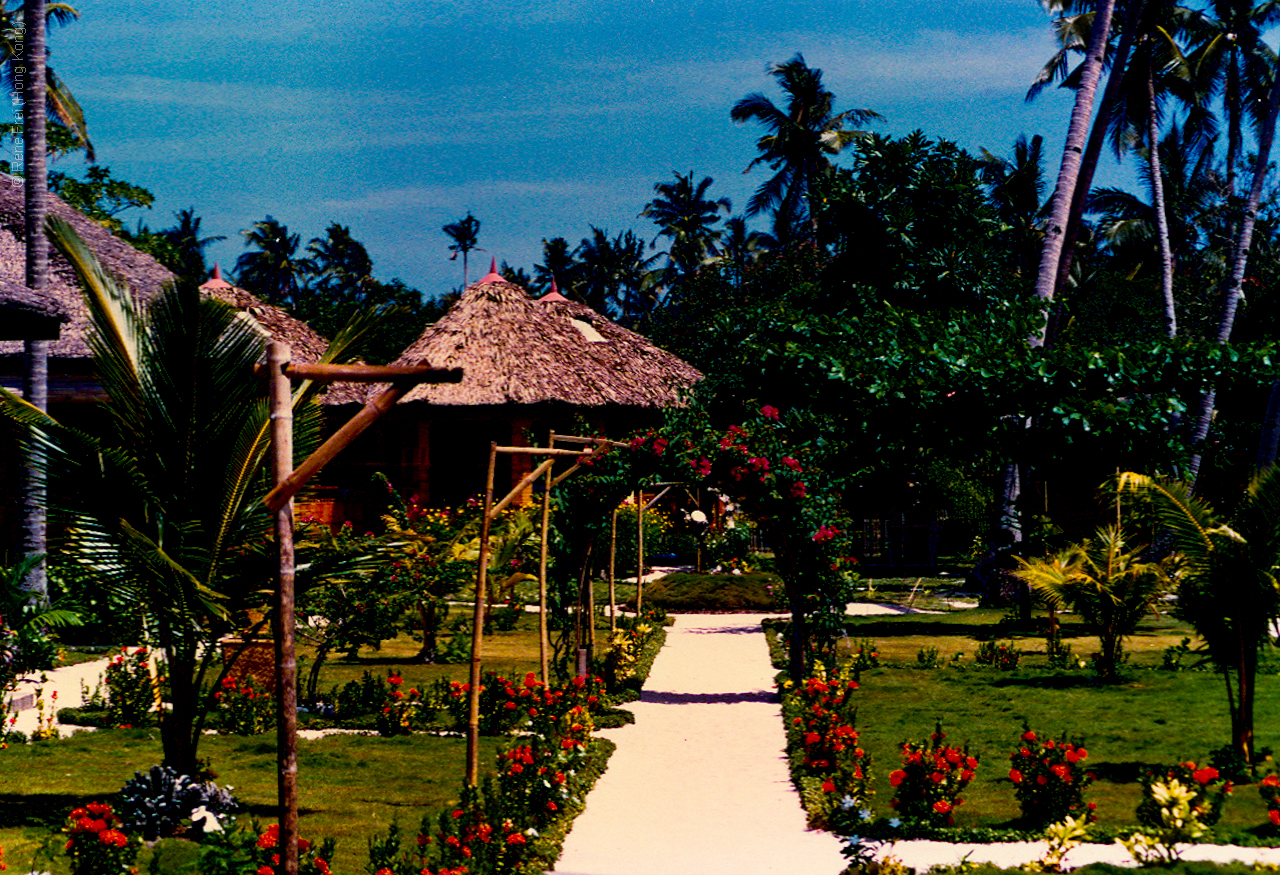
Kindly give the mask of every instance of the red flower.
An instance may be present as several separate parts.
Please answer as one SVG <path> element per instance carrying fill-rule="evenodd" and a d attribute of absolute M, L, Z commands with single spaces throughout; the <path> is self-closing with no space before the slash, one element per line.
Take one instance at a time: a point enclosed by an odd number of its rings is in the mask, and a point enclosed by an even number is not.
<path fill-rule="evenodd" d="M 1022 735 L 1022 740 L 1026 742 L 1032 742 L 1036 741 L 1037 737 L 1034 731 L 1028 730 Z"/>
<path fill-rule="evenodd" d="M 521 833 L 516 832 L 509 834 L 506 838 L 506 843 L 513 845 L 521 845 L 526 844 L 526 837 Z"/>
<path fill-rule="evenodd" d="M 270 866 L 263 865 L 258 867 L 256 875 L 275 875 L 274 871 Z"/>
<path fill-rule="evenodd" d="M 779 410 L 771 405 L 765 405 L 759 410 L 759 414 L 765 418 L 775 421 L 779 419 Z"/>
<path fill-rule="evenodd" d="M 834 783 L 828 780 L 823 782 L 822 789 L 824 793 L 831 793 L 835 792 L 836 788 Z"/>
<path fill-rule="evenodd" d="M 99 839 L 103 844 L 112 845 L 119 847 L 123 847 L 127 845 L 128 841 L 127 837 L 120 831 L 112 829 L 102 831 L 99 835 Z"/>
<path fill-rule="evenodd" d="M 1022 782 L 1023 776 L 1021 772 L 1013 768 L 1009 773 L 1009 778 L 1014 785 Z"/>
<path fill-rule="evenodd" d="M 899 786 L 906 777 L 907 777 L 906 772 L 900 769 L 901 770 L 896 770 L 889 775 L 889 782 L 891 786 L 895 787 Z"/>
<path fill-rule="evenodd" d="M 1209 765 L 1193 772 L 1192 777 L 1200 784 L 1206 784 L 1219 777 L 1219 771 Z"/>
<path fill-rule="evenodd" d="M 953 806 L 948 802 L 944 800 L 940 800 L 934 803 L 933 808 L 934 811 L 940 814 L 947 814 L 951 812 Z"/>
<path fill-rule="evenodd" d="M 1268 812 L 1269 822 L 1274 826 L 1280 826 L 1280 810 L 1276 809 L 1273 809 Z"/>
<path fill-rule="evenodd" d="M 388 683 L 393 686 L 397 686 L 403 683 L 403 680 L 401 676 L 392 674 L 388 678 Z"/>

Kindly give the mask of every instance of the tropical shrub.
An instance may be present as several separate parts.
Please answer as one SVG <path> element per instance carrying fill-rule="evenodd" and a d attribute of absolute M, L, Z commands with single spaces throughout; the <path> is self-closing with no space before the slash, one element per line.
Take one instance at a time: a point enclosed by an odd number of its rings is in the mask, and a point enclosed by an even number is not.
<path fill-rule="evenodd" d="M 275 707 L 274 698 L 269 691 L 262 691 L 257 688 L 253 679 L 247 675 L 239 679 L 229 675 L 223 678 L 219 689 L 212 693 L 217 703 L 210 716 L 210 724 L 219 731 L 244 736 L 259 735 L 275 725 Z"/>
<path fill-rule="evenodd" d="M 811 828 L 831 828 L 835 819 L 857 819 L 868 809 L 871 797 L 871 758 L 859 744 L 859 734 L 855 727 L 857 711 L 854 694 L 858 687 L 850 669 L 830 676 L 814 676 L 797 685 L 788 679 L 781 683 L 782 704 L 792 776 L 806 809 Z"/>
<path fill-rule="evenodd" d="M 123 824 L 110 805 L 95 801 L 71 811 L 63 831 L 68 837 L 64 850 L 69 858 L 72 875 L 131 875 L 141 842 L 123 832 Z"/>
<path fill-rule="evenodd" d="M 939 722 L 927 742 L 915 743 L 908 741 L 902 743 L 902 765 L 888 776 L 895 795 L 890 804 L 900 818 L 937 826 L 949 826 L 954 824 L 954 809 L 964 802 L 959 795 L 971 781 L 978 765 L 978 758 L 969 754 L 967 746 L 963 749 L 944 744 L 945 735 Z"/>
<path fill-rule="evenodd" d="M 1055 608 L 1069 606 L 1084 619 L 1099 637 L 1100 651 L 1094 661 L 1099 678 L 1112 681 L 1116 676 L 1122 659 L 1124 639 L 1133 632 L 1167 588 L 1168 580 L 1162 562 L 1143 561 L 1146 545 L 1132 546 L 1119 525 L 1099 529 L 1095 537 L 1045 559 L 1025 560 L 1019 557 L 1017 575 Z"/>
<path fill-rule="evenodd" d="M 119 727 L 134 727 L 147 725 L 152 719 L 152 712 L 157 702 L 157 689 L 150 665 L 151 653 L 147 647 L 126 648 L 108 664 L 105 674 L 105 681 L 108 691 L 108 713 L 112 725 Z"/>
<path fill-rule="evenodd" d="M 119 792 L 119 814 L 125 829 L 139 834 L 147 841 L 179 835 L 199 838 L 207 831 L 217 832 L 222 830 L 225 820 L 239 805 L 228 789 L 220 788 L 214 783 L 179 774 L 172 769 L 154 764 L 148 772 L 137 771 Z"/>
<path fill-rule="evenodd" d="M 1146 828 L 1121 841 L 1136 862 L 1143 866 L 1173 864 L 1182 854 L 1182 846 L 1197 840 L 1209 830 L 1202 821 L 1202 810 L 1196 806 L 1196 800 L 1201 794 L 1196 788 L 1187 786 L 1175 778 L 1151 782 L 1146 789 L 1151 807 Z"/>
<path fill-rule="evenodd" d="M 402 690 L 403 680 L 397 673 L 391 673 L 387 680 L 388 688 L 385 702 L 377 713 L 377 727 L 379 734 L 387 737 L 406 734 L 425 727 L 434 715 L 435 711 L 430 700 L 424 698 L 417 688 Z"/>
<path fill-rule="evenodd" d="M 850 649 L 849 663 L 856 677 L 860 676 L 861 672 L 879 666 L 879 651 L 875 642 L 869 639 L 860 639 L 853 642 Z"/>
<path fill-rule="evenodd" d="M 342 686 L 333 697 L 336 715 L 344 720 L 366 714 L 376 713 L 384 706 L 388 697 L 386 679 L 365 670 L 361 678 L 349 681 Z"/>
<path fill-rule="evenodd" d="M 1230 781 L 1223 782 L 1217 769 L 1212 766 L 1198 766 L 1193 760 L 1147 772 L 1140 779 L 1143 786 L 1143 798 L 1138 807 L 1136 813 L 1139 823 L 1148 827 L 1163 827 L 1165 823 L 1161 808 L 1165 803 L 1157 798 L 1156 785 L 1176 785 L 1190 793 L 1189 805 L 1198 822 L 1208 826 L 1216 824 L 1220 818 L 1226 798 L 1232 791 L 1233 787 Z"/>
<path fill-rule="evenodd" d="M 1001 670 L 1010 671 L 1017 668 L 1023 654 L 1011 641 L 1005 642 L 986 641 L 980 643 L 975 651 L 974 660 L 976 664 L 993 666 Z"/>
<path fill-rule="evenodd" d="M 229 828 L 223 831 L 208 834 L 203 844 L 198 861 L 199 875 L 279 875 L 283 871 L 279 855 L 279 825 L 273 823 L 263 832 L 256 821 L 249 825 Z M 331 837 L 317 845 L 300 836 L 298 840 L 299 875 L 332 875 L 329 864 L 332 859 L 336 843 Z"/>
<path fill-rule="evenodd" d="M 923 668 L 933 669 L 940 666 L 939 649 L 936 647 L 928 646 L 919 648 L 916 657 L 917 665 Z"/>
<path fill-rule="evenodd" d="M 1084 803 L 1084 793 L 1094 776 L 1081 765 L 1089 754 L 1085 748 L 1064 738 L 1039 740 L 1035 732 L 1025 724 L 1019 747 L 1011 756 L 1010 780 L 1015 786 L 1015 795 L 1021 808 L 1023 820 L 1030 824 L 1045 826 L 1071 817 L 1082 823 L 1096 819 L 1094 803 Z"/>

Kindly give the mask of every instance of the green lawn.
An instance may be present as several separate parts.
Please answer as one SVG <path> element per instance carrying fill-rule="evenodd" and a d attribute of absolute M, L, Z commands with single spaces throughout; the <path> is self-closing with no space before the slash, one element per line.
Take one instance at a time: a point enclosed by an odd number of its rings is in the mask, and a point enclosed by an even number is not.
<path fill-rule="evenodd" d="M 885 776 L 897 766 L 901 741 L 926 739 L 940 719 L 951 743 L 968 744 L 983 762 L 956 820 L 959 826 L 996 826 L 1012 820 L 1019 814 L 1008 774 L 1009 758 L 1025 719 L 1043 737 L 1065 732 L 1087 744 L 1090 766 L 1098 777 L 1089 797 L 1098 802 L 1101 825 L 1132 824 L 1141 789 L 1135 778 L 1142 766 L 1193 760 L 1207 764 L 1209 752 L 1230 742 L 1230 728 L 1222 677 L 1209 671 L 1158 671 L 1164 648 L 1178 644 L 1190 631 L 1167 616 L 1151 619 L 1127 645 L 1130 656 L 1119 685 L 1098 685 L 1088 669 L 1061 670 L 1048 668 L 1043 639 L 1034 635 L 996 636 L 1001 611 L 973 610 L 943 615 L 909 615 L 853 618 L 849 623 L 849 645 L 860 639 L 874 640 L 882 665 L 863 672 L 858 715 L 861 743 L 875 758 L 876 812 L 888 815 L 892 793 Z M 1257 746 L 1280 748 L 1280 676 L 1271 673 L 1259 679 L 1256 718 Z M 1240 787 L 1226 807 L 1223 828 L 1243 829 L 1262 825 L 1267 816 L 1255 786 Z M 973 664 L 973 654 L 981 639 L 1011 640 L 1027 653 L 1018 669 L 1008 672 Z M 1063 633 L 1077 655 L 1087 657 L 1097 642 L 1069 617 Z M 918 665 L 915 654 L 923 647 L 937 647 L 944 667 L 929 670 Z M 949 663 L 956 653 L 964 655 L 958 664 Z"/>

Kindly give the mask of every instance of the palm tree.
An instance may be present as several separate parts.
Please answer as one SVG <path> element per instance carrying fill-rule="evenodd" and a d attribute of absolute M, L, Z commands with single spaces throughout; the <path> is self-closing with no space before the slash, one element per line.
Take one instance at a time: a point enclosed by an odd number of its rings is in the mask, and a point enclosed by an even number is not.
<path fill-rule="evenodd" d="M 810 202 L 812 183 L 831 169 L 830 156 L 836 155 L 865 132 L 847 129 L 845 124 L 861 124 L 883 117 L 868 108 L 833 113 L 834 95 L 822 84 L 822 70 L 808 67 L 801 53 L 797 53 L 790 61 L 772 66 L 769 71 L 787 96 L 786 109 L 781 109 L 761 93 L 752 93 L 738 101 L 731 110 L 731 118 L 737 122 L 758 121 L 768 132 L 757 141 L 758 154 L 746 171 L 765 163 L 775 174 L 760 186 L 748 202 L 747 216 L 770 210 L 774 213 L 774 236 L 783 242 L 816 236 L 817 214 Z"/>
<path fill-rule="evenodd" d="M 10 9 L 0 0 L 0 60 L 5 62 L 0 67 L 0 84 L 8 91 L 30 89 L 37 61 L 42 71 L 39 75 L 44 94 L 42 100 L 46 119 L 54 128 L 53 133 L 58 144 L 54 153 L 84 148 L 87 160 L 93 161 L 95 157 L 92 143 L 89 139 L 83 112 L 69 89 L 47 65 L 45 46 L 48 19 L 64 26 L 79 17 L 79 13 L 67 3 L 28 2 Z M 15 76 L 15 60 L 20 61 L 29 75 Z M 40 40 L 40 53 L 36 54 L 36 39 Z M 5 125 L 4 130 L 18 130 Z M 29 134 L 23 133 L 29 143 Z M 31 25 L 26 24 L 30 15 Z"/>
<path fill-rule="evenodd" d="M 735 288 L 740 288 L 747 268 L 776 246 L 777 242 L 772 236 L 763 232 L 747 230 L 745 218 L 741 216 L 735 216 L 726 220 L 720 246 L 720 260 L 728 265 Z"/>
<path fill-rule="evenodd" d="M 444 225 L 442 231 L 455 242 L 447 248 L 453 253 L 450 260 L 455 260 L 460 253 L 463 259 L 464 288 L 469 285 L 468 270 L 468 253 L 473 250 L 484 251 L 478 247 L 478 234 L 480 227 L 480 221 L 469 212 L 463 219 Z"/>
<path fill-rule="evenodd" d="M 46 50 L 46 13 L 44 0 L 28 0 L 25 10 L 27 67 L 23 113 L 25 218 L 25 279 L 28 287 L 40 294 L 47 286 L 48 258 L 47 242 L 43 230 L 48 211 Z M 23 552 L 28 557 L 43 557 L 47 552 L 46 494 L 39 453 L 34 445 L 28 449 L 24 463 L 23 502 Z M 24 342 L 24 395 L 37 410 L 46 411 L 48 406 L 48 341 L 31 339 Z M 36 559 L 24 584 L 31 600 L 41 607 L 48 603 L 47 568 L 42 559 Z M 12 70 L 12 64 L 4 64 L 5 70 Z"/>
<path fill-rule="evenodd" d="M 241 231 L 247 247 L 256 247 L 238 257 L 235 269 L 237 283 L 270 303 L 296 307 L 298 291 L 309 267 L 305 260 L 297 257 L 300 240 L 299 234 L 291 234 L 286 226 L 269 215 L 263 220 L 255 223 L 251 229 Z"/>
<path fill-rule="evenodd" d="M 54 480 L 57 512 L 66 518 L 64 548 L 69 559 L 91 569 L 101 584 L 145 611 L 147 633 L 165 654 L 171 683 L 170 706 L 163 713 L 161 731 L 166 763 L 184 774 L 196 774 L 204 709 L 203 684 L 218 652 L 216 640 L 231 628 L 230 616 L 261 601 L 270 582 L 234 571 L 233 558 L 261 544 L 271 530 L 271 519 L 261 501 L 268 485 L 264 463 L 269 440 L 268 410 L 262 390 L 251 374 L 263 355 L 262 337 L 228 305 L 199 293 L 193 284 L 169 288 L 149 305 L 139 305 L 131 292 L 107 273 L 66 223 L 50 218 L 50 237 L 80 277 L 91 322 L 89 341 L 113 433 L 100 438 L 66 426 L 11 393 L 0 390 L 0 412 L 26 429 L 27 440 L 39 444 L 45 472 Z M 320 424 L 310 385 L 295 392 L 299 452 L 315 441 Z M 369 326 L 361 323 L 334 341 L 322 361 L 334 361 Z"/>
<path fill-rule="evenodd" d="M 590 237 L 583 239 L 575 251 L 578 262 L 577 279 L 572 291 L 591 307 L 602 313 L 615 312 L 619 323 L 629 327 L 635 327 L 643 317 L 657 305 L 655 277 L 650 265 L 658 256 L 645 257 L 646 243 L 629 230 L 610 238 L 608 231 L 592 226 Z"/>
<path fill-rule="evenodd" d="M 1054 299 L 1059 268 L 1074 198 L 1081 175 L 1082 155 L 1088 136 L 1090 118 L 1103 67 L 1104 56 L 1110 33 L 1115 0 L 1098 0 L 1093 16 L 1085 60 L 1081 67 L 1078 86 L 1055 189 L 1051 197 L 1038 274 L 1035 286 L 1035 294 L 1045 307 L 1045 320 L 1029 340 L 1032 347 L 1044 345 L 1048 316 L 1048 307 Z"/>
<path fill-rule="evenodd" d="M 1276 578 L 1280 561 L 1280 468 L 1270 467 L 1251 481 L 1232 519 L 1192 495 L 1188 485 L 1129 472 L 1120 476 L 1120 489 L 1148 498 L 1181 561 L 1175 614 L 1192 625 L 1203 640 L 1213 664 L 1224 675 L 1231 718 L 1233 748 L 1250 764 L 1254 758 L 1254 703 L 1259 650 L 1269 639 L 1269 626 L 1280 611 L 1280 579 Z"/>
<path fill-rule="evenodd" d="M 179 263 L 171 267 L 178 276 L 189 279 L 198 278 L 201 283 L 208 277 L 208 270 L 204 254 L 205 249 L 211 244 L 227 239 L 221 235 L 202 237 L 201 232 L 202 219 L 195 215 L 193 206 L 174 213 L 177 225 L 159 232 L 175 248 Z"/>
<path fill-rule="evenodd" d="M 335 222 L 327 227 L 325 237 L 312 239 L 307 246 L 308 257 L 306 261 L 310 282 L 305 305 L 297 308 L 296 315 L 307 321 L 315 321 L 315 327 L 324 334 L 328 334 L 345 323 L 351 314 L 364 306 L 368 292 L 374 283 L 372 275 L 373 263 L 364 245 L 353 238 L 348 227 Z"/>
<path fill-rule="evenodd" d="M 1076 545 L 1047 558 L 1028 561 L 1016 556 L 1020 568 L 1014 572 L 1053 607 L 1071 606 L 1099 636 L 1100 647 L 1097 669 L 1101 679 L 1115 681 L 1123 653 L 1123 640 L 1132 634 L 1165 590 L 1167 576 L 1161 564 L 1142 560 L 1146 547 L 1131 547 L 1121 527 L 1117 525 L 1098 530 L 1096 538 Z"/>
<path fill-rule="evenodd" d="M 571 290 L 576 283 L 575 279 L 578 268 L 571 245 L 565 237 L 555 237 L 550 239 L 543 238 L 543 259 L 541 263 L 535 264 L 533 284 L 538 291 L 544 293 L 549 292 L 553 282 L 562 290 Z"/>
<path fill-rule="evenodd" d="M 685 177 L 675 172 L 676 182 L 657 182 L 654 187 L 657 196 L 644 207 L 639 216 L 652 219 L 660 228 L 658 236 L 669 237 L 671 242 L 668 257 L 668 282 L 690 275 L 717 253 L 716 244 L 722 232 L 714 227 L 718 223 L 720 210 L 730 213 L 731 203 L 726 197 L 715 201 L 707 199 L 706 192 L 714 180 L 705 176 L 695 187 L 691 170 Z"/>
<path fill-rule="evenodd" d="M 1016 259 L 1016 269 L 1021 276 L 1029 276 L 1033 273 L 1043 234 L 1044 186 L 1042 159 L 1043 138 L 1037 134 L 1029 140 L 1024 133 L 1014 142 L 1013 158 L 1003 158 L 983 149 L 978 159 L 979 177 L 987 188 L 988 198 L 1002 225 L 1010 229 L 1011 247 Z"/>

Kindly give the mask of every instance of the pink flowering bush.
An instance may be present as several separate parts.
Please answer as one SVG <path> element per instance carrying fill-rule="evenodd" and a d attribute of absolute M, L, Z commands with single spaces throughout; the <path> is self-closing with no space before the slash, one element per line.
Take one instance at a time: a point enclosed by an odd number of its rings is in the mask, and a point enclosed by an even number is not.
<path fill-rule="evenodd" d="M 900 818 L 939 827 L 954 825 L 954 809 L 964 802 L 959 795 L 972 780 L 978 765 L 978 758 L 969 754 L 967 746 L 963 749 L 944 744 L 945 737 L 940 722 L 926 743 L 902 742 L 902 766 L 888 776 L 895 795 L 890 804 Z"/>
<path fill-rule="evenodd" d="M 1084 793 L 1094 776 L 1082 765 L 1088 757 L 1087 748 L 1067 740 L 1041 739 L 1025 723 L 1019 746 L 1011 756 L 1010 781 L 1015 785 L 1015 795 L 1021 808 L 1023 820 L 1029 824 L 1044 826 L 1061 821 L 1070 816 L 1079 821 L 1095 821 L 1095 803 L 1085 803 Z"/>

